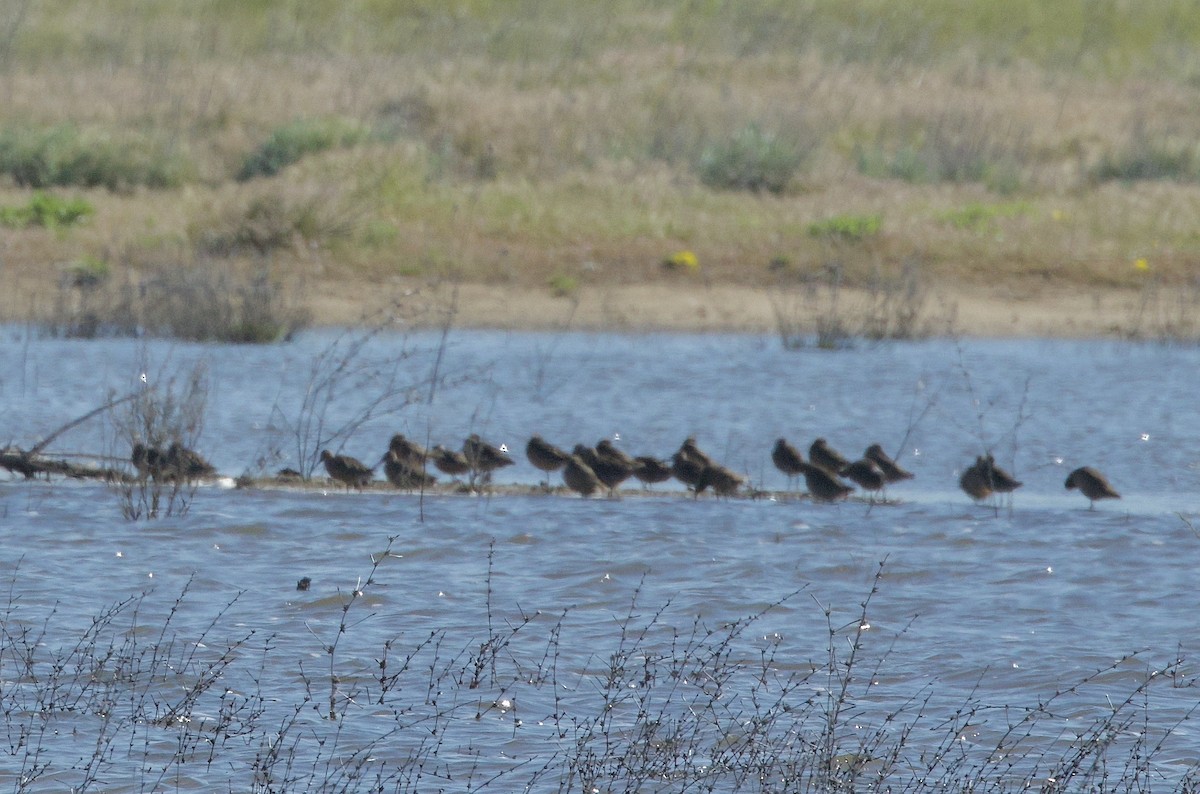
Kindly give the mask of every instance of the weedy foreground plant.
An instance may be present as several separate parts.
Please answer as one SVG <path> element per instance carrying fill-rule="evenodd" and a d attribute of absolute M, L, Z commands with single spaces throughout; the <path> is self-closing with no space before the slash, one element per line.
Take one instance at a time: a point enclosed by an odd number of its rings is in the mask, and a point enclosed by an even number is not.
<path fill-rule="evenodd" d="M 476 631 L 439 628 L 411 638 L 400 625 L 389 639 L 364 641 L 365 625 L 379 623 L 377 591 L 393 577 L 393 538 L 372 558 L 367 575 L 308 606 L 312 629 L 293 637 L 248 622 L 246 594 L 236 593 L 208 619 L 198 614 L 190 581 L 175 598 L 149 589 L 100 606 L 83 634 L 61 627 L 57 607 L 21 599 L 19 565 L 0 613 L 0 706 L 0 732 L 9 750 L 0 761 L 21 791 L 50 784 L 99 791 L 118 781 L 135 791 L 161 790 L 163 786 L 240 787 L 255 791 L 340 790 L 411 791 L 448 787 L 504 791 L 684 791 L 829 792 L 874 790 L 1069 791 L 1198 790 L 1200 770 L 1170 770 L 1172 731 L 1197 708 L 1174 709 L 1164 723 L 1156 712 L 1155 689 L 1177 687 L 1175 701 L 1194 692 L 1179 660 L 1131 676 L 1137 660 L 1132 656 L 1024 704 L 994 705 L 969 692 L 952 708 L 938 681 L 907 687 L 894 678 L 896 643 L 909 629 L 881 638 L 871 624 L 871 606 L 880 595 L 881 573 L 855 610 L 817 604 L 827 624 L 827 647 L 805 665 L 783 652 L 782 638 L 757 632 L 782 605 L 794 610 L 798 591 L 750 614 L 711 624 L 670 606 L 646 607 L 635 590 L 627 612 L 588 650 L 563 644 L 574 610 L 528 614 L 491 603 L 491 561 Z M 1067 733 L 1060 728 L 1066 713 L 1078 719 L 1081 700 L 1097 704 L 1095 715 Z M 311 671 L 305 658 L 327 657 Z M 508 746 L 503 757 L 482 748 Z"/>

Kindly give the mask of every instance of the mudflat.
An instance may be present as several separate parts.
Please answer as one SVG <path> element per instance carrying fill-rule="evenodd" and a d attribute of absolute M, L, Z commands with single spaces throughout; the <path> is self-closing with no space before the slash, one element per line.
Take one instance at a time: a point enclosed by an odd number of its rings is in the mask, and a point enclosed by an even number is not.
<path fill-rule="evenodd" d="M 427 326 L 448 322 L 454 327 L 560 331 L 571 330 L 774 333 L 780 329 L 781 318 L 803 332 L 815 330 L 819 319 L 836 310 L 850 321 L 870 306 L 873 297 L 864 290 L 841 289 L 835 300 L 829 293 L 802 294 L 761 287 L 722 284 L 656 283 L 582 287 L 567 297 L 540 288 L 486 284 L 439 285 L 348 283 L 343 281 L 314 288 L 309 303 L 313 321 L 319 325 L 348 325 L 393 299 L 431 311 L 417 312 Z M 1015 285 L 994 287 L 946 286 L 930 291 L 923 302 L 917 329 L 921 335 L 1021 338 L 1083 338 L 1136 335 L 1143 294 L 1137 290 L 1113 289 L 1082 290 L 1073 286 L 1034 289 Z"/>

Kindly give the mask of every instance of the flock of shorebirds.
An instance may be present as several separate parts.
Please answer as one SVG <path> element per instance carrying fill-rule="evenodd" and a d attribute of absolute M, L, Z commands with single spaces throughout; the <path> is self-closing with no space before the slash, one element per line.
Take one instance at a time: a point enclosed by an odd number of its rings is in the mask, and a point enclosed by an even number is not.
<path fill-rule="evenodd" d="M 746 477 L 719 463 L 700 449 L 694 437 L 688 437 L 669 460 L 648 456 L 630 456 L 606 438 L 591 448 L 579 443 L 569 452 L 534 434 L 526 445 L 525 454 L 532 466 L 549 475 L 560 470 L 564 486 L 586 498 L 603 491 L 614 497 L 620 485 L 631 477 L 648 486 L 675 478 L 697 497 L 710 487 L 717 496 L 733 496 L 748 482 Z M 860 459 L 850 461 L 820 437 L 809 446 L 808 459 L 784 438 L 778 438 L 771 452 L 772 463 L 792 481 L 803 475 L 808 493 L 816 501 L 832 502 L 844 499 L 858 487 L 872 500 L 890 484 L 915 477 L 885 452 L 879 443 L 869 445 Z M 400 434 L 395 434 L 381 460 L 387 480 L 400 489 L 414 489 L 433 485 L 437 478 L 428 471 L 429 464 L 449 477 L 467 477 L 471 486 L 490 483 L 493 472 L 516 463 L 505 446 L 497 447 L 472 433 L 457 452 L 437 444 L 428 450 Z M 998 465 L 991 454 L 979 457 L 959 476 L 960 489 L 977 501 L 1013 492 L 1023 484 Z M 374 479 L 374 470 L 357 459 L 325 450 L 320 455 L 329 477 L 349 488 L 361 489 Z M 1066 489 L 1077 489 L 1091 501 L 1120 497 L 1103 474 L 1088 465 L 1072 471 L 1065 482 Z"/>

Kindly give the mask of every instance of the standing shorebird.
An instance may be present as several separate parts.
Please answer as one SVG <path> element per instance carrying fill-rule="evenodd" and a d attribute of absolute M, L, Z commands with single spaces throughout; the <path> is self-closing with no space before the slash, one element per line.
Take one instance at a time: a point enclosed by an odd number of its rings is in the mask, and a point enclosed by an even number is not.
<path fill-rule="evenodd" d="M 982 501 L 991 496 L 994 490 L 988 471 L 988 465 L 985 457 L 979 456 L 974 464 L 965 469 L 959 479 L 960 488 L 972 498 L 977 501 Z"/>
<path fill-rule="evenodd" d="M 514 465 L 515 461 L 504 451 L 482 440 L 478 434 L 471 434 L 463 443 L 462 452 L 471 469 L 471 480 L 473 485 L 477 477 L 481 477 L 482 482 L 486 483 L 490 482 L 492 472 L 505 466 Z"/>
<path fill-rule="evenodd" d="M 439 471 L 451 477 L 458 477 L 471 472 L 471 465 L 462 453 L 447 449 L 440 445 L 436 445 L 429 451 L 428 456 Z"/>
<path fill-rule="evenodd" d="M 711 486 L 716 496 L 730 496 L 735 494 L 744 481 L 744 478 L 726 467 L 714 464 L 710 464 L 703 469 L 696 487 L 697 494 Z"/>
<path fill-rule="evenodd" d="M 526 457 L 534 467 L 548 474 L 563 468 L 569 460 L 570 454 L 546 441 L 540 435 L 536 434 L 531 437 L 526 446 Z M 549 480 L 547 476 L 547 488 L 549 485 Z"/>
<path fill-rule="evenodd" d="M 1015 490 L 1023 485 L 1022 481 L 1017 480 L 1009 473 L 995 464 L 994 457 L 989 453 L 984 460 L 985 468 L 992 490 L 997 494 L 1012 494 Z"/>
<path fill-rule="evenodd" d="M 650 456 L 639 456 L 634 459 L 634 464 L 632 472 L 633 476 L 648 487 L 653 484 L 668 481 L 672 476 L 672 467 L 660 459 Z"/>
<path fill-rule="evenodd" d="M 711 466 L 714 462 L 712 458 L 699 449 L 694 436 L 688 436 L 681 445 L 677 453 L 689 459 Z"/>
<path fill-rule="evenodd" d="M 809 459 L 812 464 L 818 466 L 835 475 L 841 472 L 850 463 L 845 457 L 828 445 L 826 439 L 822 437 L 815 440 L 809 448 Z"/>
<path fill-rule="evenodd" d="M 1070 473 L 1065 482 L 1065 489 L 1077 489 L 1090 500 L 1089 510 L 1094 509 L 1094 501 L 1110 498 L 1117 499 L 1121 498 L 1120 494 L 1112 487 L 1105 476 L 1097 470 L 1089 466 L 1085 466 L 1076 469 Z"/>
<path fill-rule="evenodd" d="M 165 468 L 169 475 L 178 479 L 190 482 L 194 480 L 214 477 L 217 473 L 215 468 L 200 454 L 174 441 L 168 448 L 165 458 L 166 463 Z"/>
<path fill-rule="evenodd" d="M 394 434 L 390 440 L 388 451 L 394 454 L 400 463 L 416 471 L 424 471 L 428 454 L 426 450 L 416 443 L 408 439 L 402 434 Z"/>
<path fill-rule="evenodd" d="M 914 478 L 914 474 L 902 468 L 885 452 L 880 444 L 876 443 L 869 446 L 864 453 L 865 458 L 875 463 L 882 472 L 888 484 Z"/>
<path fill-rule="evenodd" d="M 841 474 L 856 484 L 865 491 L 870 493 L 870 502 L 874 502 L 874 494 L 883 490 L 887 482 L 885 474 L 873 460 L 864 458 L 851 463 L 842 470 Z"/>
<path fill-rule="evenodd" d="M 373 471 L 358 460 L 352 457 L 344 455 L 334 455 L 328 450 L 324 450 L 321 454 L 321 459 L 330 477 L 346 486 L 347 492 L 352 487 L 361 491 L 363 487 L 369 483 L 373 476 Z"/>
<path fill-rule="evenodd" d="M 413 467 L 411 459 L 404 457 L 394 449 L 389 449 L 383 461 L 385 478 L 395 487 L 402 489 L 410 489 L 430 486 L 436 483 L 436 478 L 425 471 L 423 455 L 419 466 Z"/>
<path fill-rule="evenodd" d="M 584 460 L 575 454 L 571 454 L 562 470 L 563 479 L 567 487 L 586 498 L 605 486 Z"/>
<path fill-rule="evenodd" d="M 148 478 L 155 479 L 162 478 L 167 467 L 167 455 L 159 448 L 137 442 L 132 446 L 131 460 L 138 474 L 139 479 L 144 480 Z"/>
<path fill-rule="evenodd" d="M 804 463 L 804 475 L 807 488 L 813 500 L 831 502 L 843 499 L 852 492 L 853 488 L 839 479 L 836 474 L 832 473 L 820 466 Z"/>
<path fill-rule="evenodd" d="M 785 439 L 781 437 L 776 442 L 772 452 L 772 461 L 776 467 L 788 477 L 789 490 L 797 476 L 804 474 L 804 461 L 801 453 Z"/>
<path fill-rule="evenodd" d="M 596 449 L 587 447 L 582 444 L 577 444 L 573 449 L 572 454 L 580 458 L 593 472 L 608 490 L 610 496 L 615 496 L 618 486 L 631 476 L 633 468 L 632 459 L 626 462 L 622 455 L 602 454 Z"/>

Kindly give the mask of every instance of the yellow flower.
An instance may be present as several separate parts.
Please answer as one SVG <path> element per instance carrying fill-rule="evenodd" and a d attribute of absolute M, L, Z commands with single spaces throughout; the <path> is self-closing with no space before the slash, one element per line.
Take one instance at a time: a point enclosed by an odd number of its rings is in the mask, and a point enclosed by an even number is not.
<path fill-rule="evenodd" d="M 1142 272 L 1149 271 L 1149 264 L 1147 259 L 1145 257 L 1136 259 L 1133 266 L 1135 270 Z"/>
<path fill-rule="evenodd" d="M 672 269 L 695 270 L 700 266 L 696 254 L 689 250 L 682 250 L 673 254 L 663 262 L 667 267 Z"/>
<path fill-rule="evenodd" d="M 1055 209 L 1051 211 L 1051 216 L 1054 221 L 1062 221 L 1066 218 L 1066 214 L 1063 210 L 1059 209 Z"/>

